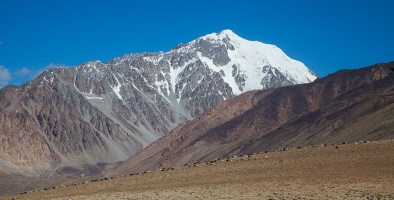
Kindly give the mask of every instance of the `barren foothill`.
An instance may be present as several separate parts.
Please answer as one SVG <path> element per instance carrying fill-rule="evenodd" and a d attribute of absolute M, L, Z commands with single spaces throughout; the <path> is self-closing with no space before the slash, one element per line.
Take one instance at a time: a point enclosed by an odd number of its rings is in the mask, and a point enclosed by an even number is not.
<path fill-rule="evenodd" d="M 283 199 L 365 199 L 369 198 L 376 199 L 394 199 L 394 140 L 383 140 L 385 141 L 367 142 L 337 145 L 321 145 L 310 147 L 278 150 L 273 152 L 266 152 L 245 156 L 241 156 L 207 162 L 198 163 L 180 167 L 164 169 L 102 180 L 97 180 L 93 182 L 86 182 L 74 185 L 36 191 L 5 197 L 5 199 L 136 199 Z"/>

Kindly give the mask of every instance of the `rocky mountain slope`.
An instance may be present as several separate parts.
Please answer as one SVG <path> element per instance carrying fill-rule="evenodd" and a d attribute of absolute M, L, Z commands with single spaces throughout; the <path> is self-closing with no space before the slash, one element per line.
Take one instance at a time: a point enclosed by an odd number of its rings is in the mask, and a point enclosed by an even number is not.
<path fill-rule="evenodd" d="M 228 29 L 217 34 L 213 33 L 176 47 L 168 52 L 131 54 L 114 59 L 105 64 L 98 61 L 94 61 L 70 68 L 59 68 L 47 70 L 34 80 L 19 87 L 9 86 L 0 90 L 0 173 L 9 174 L 44 174 L 50 177 L 55 173 L 64 173 L 79 169 L 87 169 L 93 173 L 100 173 L 101 168 L 105 168 L 104 163 L 113 163 L 124 160 L 137 153 L 154 141 L 168 133 L 178 125 L 199 116 L 205 111 L 221 101 L 254 89 L 263 89 L 311 82 L 317 76 L 300 62 L 291 59 L 275 46 L 246 40 L 238 36 Z"/>
<path fill-rule="evenodd" d="M 168 135 L 153 143 L 141 152 L 123 163 L 114 170 L 111 174 L 118 174 L 151 170 L 163 167 L 179 166 L 187 163 L 191 163 L 237 155 L 247 154 L 269 150 L 311 145 L 328 144 L 337 144 L 367 140 L 394 139 L 394 82 L 394 62 L 385 64 L 380 64 L 356 70 L 342 70 L 323 78 L 317 79 L 312 83 L 300 85 L 283 87 L 275 89 L 248 92 L 227 101 L 220 102 L 204 114 L 189 122 L 176 128 Z"/>

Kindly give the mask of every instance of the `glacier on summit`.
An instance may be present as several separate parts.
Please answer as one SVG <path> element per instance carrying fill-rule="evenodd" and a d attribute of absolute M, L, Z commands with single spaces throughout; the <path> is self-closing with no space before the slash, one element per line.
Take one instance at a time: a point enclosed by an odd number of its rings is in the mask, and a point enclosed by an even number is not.
<path fill-rule="evenodd" d="M 229 58 L 229 62 L 223 66 L 217 66 L 205 58 L 201 58 L 213 69 L 216 67 L 230 75 L 228 77 L 224 76 L 225 81 L 231 86 L 235 95 L 251 90 L 258 89 L 264 89 L 283 86 L 287 85 L 307 83 L 311 82 L 317 78 L 317 75 L 315 74 L 302 63 L 290 58 L 280 49 L 274 45 L 266 44 L 256 41 L 249 41 L 238 36 L 230 30 L 225 30 L 217 34 L 213 33 L 200 38 L 210 42 L 214 45 L 226 44 L 228 48 L 227 50 L 227 54 Z M 242 77 L 242 81 L 236 81 L 234 80 L 237 76 Z M 283 83 L 280 83 L 274 79 L 278 79 Z M 237 87 L 234 85 L 234 81 L 236 82 Z"/>

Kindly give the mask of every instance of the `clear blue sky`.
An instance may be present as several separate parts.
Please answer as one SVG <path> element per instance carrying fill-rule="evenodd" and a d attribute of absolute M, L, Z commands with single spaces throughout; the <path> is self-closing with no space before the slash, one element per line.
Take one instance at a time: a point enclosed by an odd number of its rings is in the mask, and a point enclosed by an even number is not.
<path fill-rule="evenodd" d="M 180 43 L 185 43 L 201 36 L 226 29 L 230 29 L 243 38 L 276 45 L 291 57 L 301 61 L 321 77 L 343 68 L 357 68 L 381 62 L 394 61 L 394 0 L 325 0 L 288 0 L 282 1 L 266 0 L 232 0 L 158 1 L 77 0 L 0 0 L 0 87 L 9 84 L 19 85 L 34 78 L 43 69 L 57 65 L 73 66 L 92 60 L 99 60 L 105 63 L 110 59 L 131 53 L 166 51 Z"/>

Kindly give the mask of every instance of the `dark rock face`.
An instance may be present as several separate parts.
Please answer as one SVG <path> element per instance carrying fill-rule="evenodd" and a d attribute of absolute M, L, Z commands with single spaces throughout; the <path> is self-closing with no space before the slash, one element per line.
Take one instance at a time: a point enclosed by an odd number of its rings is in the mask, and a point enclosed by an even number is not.
<path fill-rule="evenodd" d="M 337 144 L 361 141 L 388 139 L 394 139 L 394 85 L 394 62 L 353 70 L 342 70 L 308 84 L 289 86 L 273 89 L 248 92 L 217 104 L 197 118 L 172 130 L 171 133 L 155 142 L 135 156 L 124 162 L 113 171 L 114 174 L 144 171 L 164 167 L 177 166 L 201 161 L 272 150 L 302 146 L 326 144 Z"/>
<path fill-rule="evenodd" d="M 285 86 L 290 85 L 292 85 L 293 79 L 289 79 L 278 70 L 274 68 L 269 65 L 265 65 L 267 66 L 264 66 L 262 72 L 267 74 L 261 81 L 261 86 L 262 84 L 264 88 L 276 88 Z"/>
<path fill-rule="evenodd" d="M 277 87 L 308 82 L 316 78 L 302 63 L 290 59 L 277 48 L 262 43 L 252 42 L 240 38 L 230 31 L 225 31 L 219 34 L 211 34 L 193 41 L 185 45 L 180 45 L 168 52 L 131 54 L 111 60 L 106 65 L 96 60 L 71 68 L 59 68 L 47 70 L 33 81 L 19 87 L 10 86 L 0 90 L 0 143 L 2 151 L 0 155 L 0 166 L 10 170 L 14 173 L 24 172 L 41 173 L 69 166 L 94 165 L 98 163 L 113 163 L 124 160 L 137 153 L 152 142 L 165 135 L 178 125 L 198 116 L 219 102 L 254 88 L 262 88 Z M 284 56 L 289 66 L 282 66 L 281 63 L 269 62 L 270 57 L 263 52 L 249 50 L 256 44 L 257 50 L 272 49 L 273 54 Z M 285 69 L 295 69 L 297 74 L 286 74 Z M 251 55 L 256 61 L 251 64 L 246 62 Z M 256 75 L 248 73 L 251 70 L 262 72 Z M 269 64 L 270 68 L 264 68 L 263 64 Z M 297 75 L 300 79 L 293 79 Z"/>

